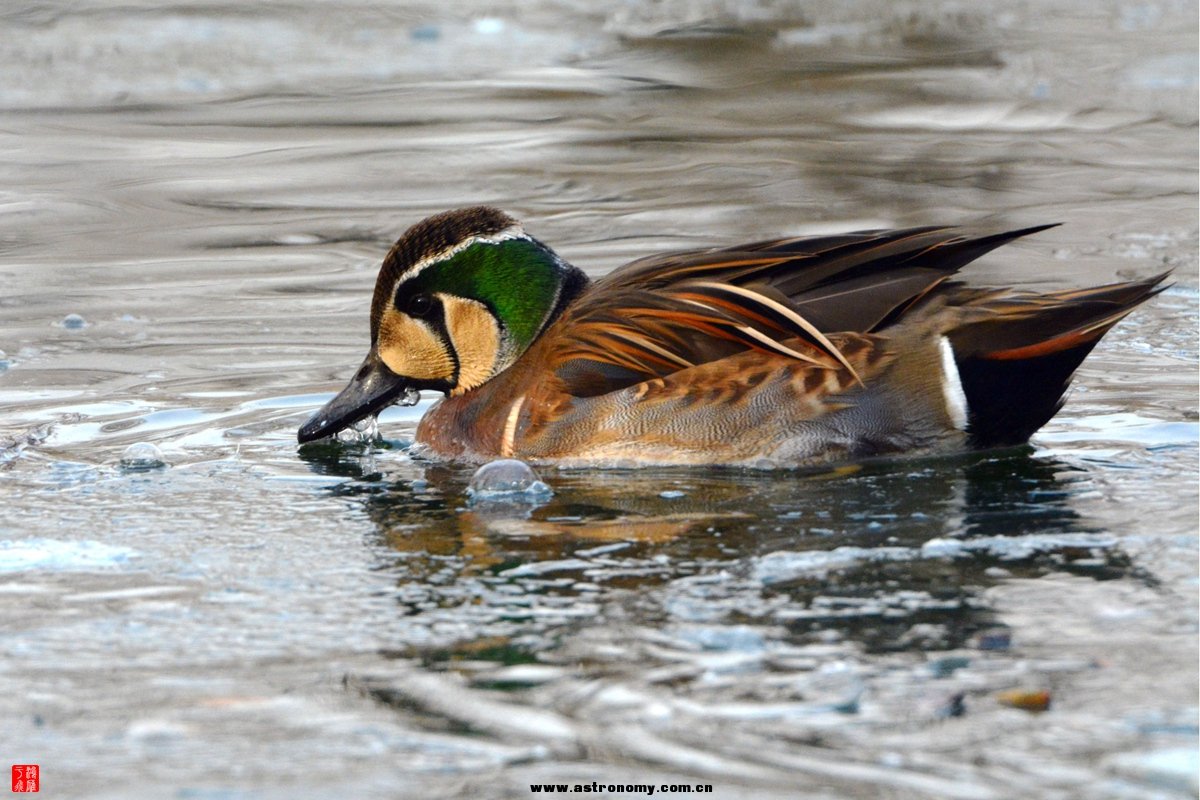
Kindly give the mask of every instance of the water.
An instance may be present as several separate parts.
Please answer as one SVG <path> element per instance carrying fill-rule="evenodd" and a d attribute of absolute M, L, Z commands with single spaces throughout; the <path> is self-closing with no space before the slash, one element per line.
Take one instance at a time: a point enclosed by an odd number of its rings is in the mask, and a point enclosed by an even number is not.
<path fill-rule="evenodd" d="M 525 797 L 531 783 L 708 784 L 722 797 L 1188 797 L 1196 792 L 1197 425 L 1196 8 L 1188 3 L 947 4 L 683 2 L 468 4 L 359 5 L 312 1 L 258 6 L 97 1 L 78 6 L 8 3 L 0 13 L 0 371 L 0 710 L 0 748 L 13 763 L 40 763 L 47 797 Z M 366 347 L 369 295 L 380 256 L 405 226 L 434 211 L 479 202 L 496 203 L 592 275 L 658 251 L 810 232 L 924 223 L 1065 224 L 1001 250 L 970 270 L 979 281 L 1056 289 L 1175 270 L 1175 286 L 1113 331 L 1084 366 L 1064 410 L 1023 450 L 943 460 L 884 462 L 816 475 L 712 470 L 540 471 L 552 491 L 528 502 L 471 503 L 468 469 L 413 460 L 405 451 L 429 398 L 381 414 L 378 432 L 298 451 L 294 430 L 353 373 Z M 1012 708 L 1012 697 L 1036 697 L 1049 692 L 1048 711 Z"/>

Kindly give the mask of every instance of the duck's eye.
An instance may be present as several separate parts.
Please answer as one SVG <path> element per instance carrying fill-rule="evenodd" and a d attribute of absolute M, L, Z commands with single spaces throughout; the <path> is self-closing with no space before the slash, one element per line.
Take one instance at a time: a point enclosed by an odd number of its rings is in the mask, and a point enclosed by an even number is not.
<path fill-rule="evenodd" d="M 425 317 L 434 309 L 434 300 L 429 294 L 416 294 L 409 299 L 406 308 L 407 313 L 413 317 Z"/>

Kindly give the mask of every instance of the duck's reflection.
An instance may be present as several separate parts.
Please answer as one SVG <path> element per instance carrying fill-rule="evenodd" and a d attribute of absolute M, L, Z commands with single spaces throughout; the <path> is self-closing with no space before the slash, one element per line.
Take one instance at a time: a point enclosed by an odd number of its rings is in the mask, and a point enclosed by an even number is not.
<path fill-rule="evenodd" d="M 303 452 L 314 471 L 358 478 L 331 490 L 360 502 L 395 561 L 401 584 L 423 583 L 425 592 L 463 598 L 467 584 L 514 591 L 603 600 L 605 589 L 649 592 L 673 580 L 707 572 L 745 576 L 759 559 L 793 553 L 805 564 L 825 554 L 839 554 L 823 569 L 796 569 L 795 574 L 760 584 L 732 581 L 728 590 L 780 598 L 801 609 L 837 608 L 838 613 L 806 613 L 788 626 L 794 636 L 804 638 L 832 630 L 874 648 L 954 646 L 996 621 L 980 594 L 1002 576 L 1033 576 L 1058 569 L 1111 578 L 1128 570 L 1128 560 L 1114 548 L 1095 544 L 1072 499 L 1088 487 L 1089 474 L 1027 448 L 951 459 L 890 461 L 816 473 L 715 470 L 541 471 L 556 493 L 543 503 L 470 503 L 465 493 L 472 469 L 393 458 L 385 469 L 366 461 L 363 453 L 332 447 Z M 910 632 L 916 624 L 941 626 L 945 633 L 938 642 L 913 641 Z M 923 547 L 932 540 L 965 544 L 960 550 L 930 555 Z M 873 613 L 846 614 L 845 607 L 869 605 Z"/>

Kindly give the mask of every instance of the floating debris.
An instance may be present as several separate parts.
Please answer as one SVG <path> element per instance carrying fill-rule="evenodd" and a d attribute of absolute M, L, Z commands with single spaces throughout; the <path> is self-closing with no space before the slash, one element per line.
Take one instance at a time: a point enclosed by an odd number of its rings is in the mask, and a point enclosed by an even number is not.
<path fill-rule="evenodd" d="M 962 717 L 966 714 L 965 696 L 965 692 L 957 692 L 947 698 L 936 710 L 934 716 L 938 719 L 944 719 Z"/>
<path fill-rule="evenodd" d="M 970 659 L 966 657 L 956 656 L 948 656 L 929 662 L 927 668 L 932 677 L 937 678 L 946 678 L 952 675 L 959 670 L 964 669 L 969 667 L 971 663 Z"/>
<path fill-rule="evenodd" d="M 140 472 L 166 468 L 168 464 L 160 449 L 154 444 L 147 442 L 139 442 L 128 446 L 122 454 L 119 465 L 122 470 L 129 472 Z"/>
<path fill-rule="evenodd" d="M 1008 651 L 1011 647 L 1011 632 L 1003 629 L 982 631 L 976 638 L 975 643 L 976 647 L 980 650 L 989 651 Z"/>
<path fill-rule="evenodd" d="M 1031 691 L 1018 689 L 1004 691 L 997 694 L 996 699 L 1000 704 L 1019 709 L 1032 712 L 1043 712 L 1049 710 L 1051 702 L 1051 694 L 1047 690 Z"/>

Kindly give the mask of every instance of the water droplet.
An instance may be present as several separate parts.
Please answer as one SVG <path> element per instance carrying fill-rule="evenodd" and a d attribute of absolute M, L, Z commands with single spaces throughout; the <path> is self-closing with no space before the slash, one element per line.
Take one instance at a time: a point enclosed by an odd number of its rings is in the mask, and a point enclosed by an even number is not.
<path fill-rule="evenodd" d="M 473 502 L 485 501 L 500 502 L 538 502 L 546 500 L 553 495 L 553 491 L 548 485 L 541 481 L 533 469 L 523 462 L 515 459 L 505 459 L 491 462 L 479 468 L 472 477 L 466 492 Z"/>
<path fill-rule="evenodd" d="M 71 330 L 78 330 L 86 327 L 90 324 L 79 314 L 71 313 L 64 317 L 59 324 L 63 328 Z"/>
<path fill-rule="evenodd" d="M 372 415 L 356 422 L 337 434 L 337 438 L 341 441 L 355 443 L 366 443 L 373 442 L 378 436 L 377 416 Z"/>
<path fill-rule="evenodd" d="M 146 471 L 164 468 L 168 465 L 160 449 L 154 444 L 147 442 L 138 442 L 127 447 L 122 454 L 120 461 L 120 468 L 125 471 Z"/>
<path fill-rule="evenodd" d="M 412 387 L 407 387 L 402 397 L 399 401 L 399 405 L 404 406 L 414 406 L 420 401 L 421 397 L 419 390 Z"/>

